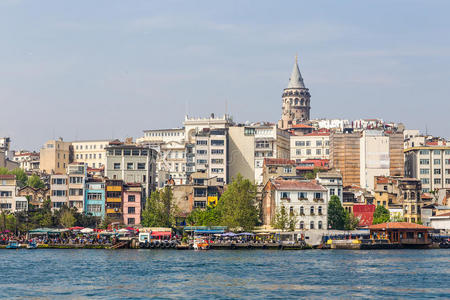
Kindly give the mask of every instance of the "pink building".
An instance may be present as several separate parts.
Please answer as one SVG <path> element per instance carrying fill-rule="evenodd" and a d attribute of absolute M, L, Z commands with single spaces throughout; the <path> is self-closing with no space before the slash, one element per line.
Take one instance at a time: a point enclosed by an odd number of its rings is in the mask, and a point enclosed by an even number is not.
<path fill-rule="evenodd" d="M 123 195 L 123 220 L 124 224 L 129 226 L 136 225 L 140 224 L 142 207 L 141 204 L 142 186 L 138 183 L 128 183 L 124 186 Z"/>

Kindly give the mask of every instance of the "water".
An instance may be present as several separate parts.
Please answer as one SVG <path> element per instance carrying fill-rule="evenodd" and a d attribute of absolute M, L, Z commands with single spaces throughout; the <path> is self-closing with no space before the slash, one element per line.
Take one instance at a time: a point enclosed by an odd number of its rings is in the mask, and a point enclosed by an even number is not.
<path fill-rule="evenodd" d="M 248 299 L 263 298 L 348 298 L 352 297 L 375 298 L 407 298 L 450 297 L 450 249 L 422 250 L 390 250 L 368 251 L 330 250 L 287 251 L 251 250 L 216 250 L 203 252 L 167 250 L 55 250 L 46 249 L 29 250 L 0 250 L 0 299 L 25 298 L 29 299 L 56 298 L 76 299 L 161 298 L 221 299 L 238 298 Z"/>

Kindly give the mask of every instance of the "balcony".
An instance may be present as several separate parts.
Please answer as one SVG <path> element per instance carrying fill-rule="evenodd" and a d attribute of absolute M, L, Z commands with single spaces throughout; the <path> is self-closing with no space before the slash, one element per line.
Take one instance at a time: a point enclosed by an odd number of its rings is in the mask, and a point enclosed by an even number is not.
<path fill-rule="evenodd" d="M 314 198 L 314 201 L 317 202 L 324 202 L 324 199 L 322 198 Z"/>
<path fill-rule="evenodd" d="M 290 202 L 291 199 L 288 197 L 281 197 L 281 200 L 286 200 L 284 201 Z"/>
<path fill-rule="evenodd" d="M 106 202 L 111 202 L 118 203 L 122 202 L 122 199 L 120 198 L 112 198 L 108 197 L 106 200 Z"/>
<path fill-rule="evenodd" d="M 122 213 L 121 208 L 107 208 L 106 211 L 107 214 L 113 214 Z"/>
<path fill-rule="evenodd" d="M 298 197 L 298 200 L 301 201 L 306 201 L 309 200 L 305 197 Z"/>

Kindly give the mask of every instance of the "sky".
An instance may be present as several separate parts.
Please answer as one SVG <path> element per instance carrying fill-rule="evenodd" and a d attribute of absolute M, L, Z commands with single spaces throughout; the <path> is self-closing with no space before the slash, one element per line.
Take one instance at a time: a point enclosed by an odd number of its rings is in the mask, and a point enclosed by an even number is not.
<path fill-rule="evenodd" d="M 140 137 L 145 129 L 181 127 L 185 115 L 201 117 L 228 112 L 235 121 L 277 121 L 281 116 L 281 95 L 288 82 L 296 53 L 304 81 L 311 94 L 311 118 L 375 118 L 404 123 L 408 129 L 416 129 L 438 136 L 450 138 L 450 17 L 450 1 L 395 1 L 298 1 L 150 1 L 88 0 L 66 1 L 0 0 L 0 136 L 11 136 L 13 149 L 38 150 L 47 140 L 60 137 L 68 141 L 74 140 Z"/>

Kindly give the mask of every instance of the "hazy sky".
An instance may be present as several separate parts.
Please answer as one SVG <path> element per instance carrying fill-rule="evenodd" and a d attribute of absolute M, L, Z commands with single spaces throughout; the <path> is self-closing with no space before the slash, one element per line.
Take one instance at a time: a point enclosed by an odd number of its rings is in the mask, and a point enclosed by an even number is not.
<path fill-rule="evenodd" d="M 38 150 L 46 140 L 61 136 L 66 140 L 139 137 L 144 129 L 180 127 L 185 114 L 200 116 L 224 114 L 227 101 L 229 111 L 237 121 L 277 121 L 281 114 L 281 94 L 291 72 L 295 54 L 299 55 L 300 68 L 306 85 L 311 91 L 311 118 L 378 118 L 405 123 L 407 128 L 425 130 L 434 135 L 450 137 L 450 1 L 242 1 L 91 1 L 40 1 L 0 0 L 0 135 L 9 135 L 13 141 L 13 148 Z"/>

